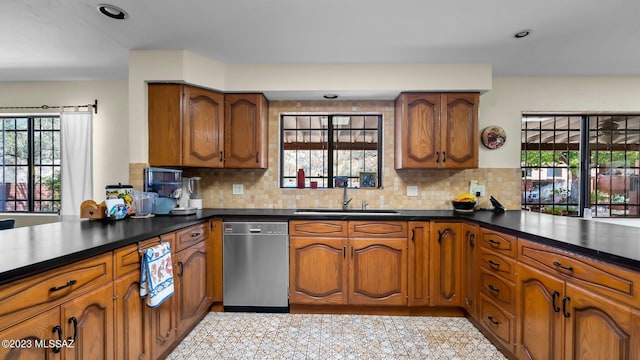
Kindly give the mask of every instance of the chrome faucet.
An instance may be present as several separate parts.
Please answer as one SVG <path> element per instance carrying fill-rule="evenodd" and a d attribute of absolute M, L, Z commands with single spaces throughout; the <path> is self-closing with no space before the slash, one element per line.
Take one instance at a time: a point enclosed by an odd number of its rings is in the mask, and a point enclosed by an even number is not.
<path fill-rule="evenodd" d="M 343 210 L 347 210 L 348 206 L 348 205 L 352 200 L 354 198 L 351 198 L 347 199 L 347 186 L 344 186 L 343 201 L 342 211 Z"/>
<path fill-rule="evenodd" d="M 362 211 L 366 211 L 367 207 L 370 204 L 365 200 L 363 200 L 361 201 Z"/>

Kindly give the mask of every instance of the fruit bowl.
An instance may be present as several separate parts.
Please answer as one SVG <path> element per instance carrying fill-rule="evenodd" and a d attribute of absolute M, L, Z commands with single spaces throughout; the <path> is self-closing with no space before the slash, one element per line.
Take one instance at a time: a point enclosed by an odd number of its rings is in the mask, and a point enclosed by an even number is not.
<path fill-rule="evenodd" d="M 466 212 L 473 212 L 476 205 L 476 201 L 456 201 L 454 200 L 451 202 L 453 206 L 455 211 Z"/>

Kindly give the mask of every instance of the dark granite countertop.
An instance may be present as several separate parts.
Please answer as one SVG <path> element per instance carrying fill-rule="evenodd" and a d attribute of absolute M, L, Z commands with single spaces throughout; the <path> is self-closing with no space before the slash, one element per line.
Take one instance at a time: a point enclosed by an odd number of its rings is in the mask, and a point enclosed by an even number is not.
<path fill-rule="evenodd" d="M 227 220 L 263 220 L 267 221 L 299 219 L 354 220 L 391 220 L 412 221 L 464 219 L 500 231 L 640 271 L 640 229 L 594 221 L 521 211 L 509 211 L 500 215 L 485 210 L 463 215 L 450 210 L 399 210 L 397 215 L 372 214 L 368 215 L 296 215 L 294 209 L 204 209 L 195 215 L 181 216 L 158 216 L 147 219 L 128 219 L 117 221 L 92 221 L 76 218 L 63 218 L 61 222 L 0 231 L 0 241 L 3 245 L 0 255 L 0 284 L 80 260 L 143 240 L 180 229 L 211 218 L 221 218 Z"/>

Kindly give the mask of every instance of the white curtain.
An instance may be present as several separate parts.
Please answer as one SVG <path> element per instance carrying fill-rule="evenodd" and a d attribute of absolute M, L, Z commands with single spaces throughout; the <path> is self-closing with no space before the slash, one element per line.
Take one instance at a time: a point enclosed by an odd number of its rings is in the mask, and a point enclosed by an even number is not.
<path fill-rule="evenodd" d="M 93 198 L 93 188 L 92 147 L 92 111 L 82 111 L 80 112 L 63 112 L 60 114 L 61 128 L 61 147 L 62 145 L 61 172 L 61 215 L 79 215 L 81 202 Z"/>

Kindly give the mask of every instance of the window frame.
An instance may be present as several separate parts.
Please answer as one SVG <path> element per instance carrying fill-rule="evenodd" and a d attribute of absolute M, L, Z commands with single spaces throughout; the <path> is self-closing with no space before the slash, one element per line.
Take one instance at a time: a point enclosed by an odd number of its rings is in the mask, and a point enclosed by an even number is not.
<path fill-rule="evenodd" d="M 25 199 L 16 199 L 17 183 L 14 183 L 14 199 L 2 199 L 2 205 L 0 212 L 13 213 L 54 214 L 59 212 L 61 208 L 61 186 L 54 186 L 51 190 L 51 198 L 42 198 L 42 182 L 39 188 L 37 184 L 36 173 L 40 173 L 40 182 L 43 178 L 41 168 L 51 167 L 51 182 L 55 182 L 55 175 L 59 174 L 61 180 L 62 162 L 62 132 L 59 114 L 0 114 L 0 129 L 3 133 L 7 131 L 16 132 L 27 132 L 27 164 L 21 164 L 5 165 L 5 152 L 4 143 L 0 155 L 0 166 L 4 168 L 9 167 L 15 167 L 14 182 L 18 177 L 17 171 L 19 167 L 27 167 L 27 193 Z M 42 164 L 43 143 L 40 141 L 40 156 L 36 156 L 36 137 L 42 138 L 42 132 L 51 132 L 52 158 L 52 164 Z M 51 129 L 44 129 L 41 122 L 40 128 L 36 128 L 36 119 L 51 119 L 58 124 L 52 123 Z M 27 119 L 27 128 L 22 130 L 17 128 L 17 121 L 20 119 Z M 16 128 L 11 130 L 5 130 L 5 120 L 14 120 Z M 47 203 L 51 204 L 50 211 L 44 211 L 42 205 Z M 7 202 L 14 203 L 14 209 L 9 211 L 6 207 Z M 19 203 L 26 203 L 26 210 L 17 209 Z M 5 184 L 5 175 L 0 184 Z M 56 165 L 56 153 L 59 157 Z M 36 205 L 39 205 L 39 211 L 36 210 Z M 41 159 L 37 165 L 36 159 Z M 59 196 L 56 200 L 56 191 Z M 37 200 L 35 195 L 39 195 Z"/>
<path fill-rule="evenodd" d="M 624 198 L 617 194 L 618 202 L 611 198 L 606 202 L 593 201 L 594 194 L 599 192 L 600 178 L 604 173 L 600 169 L 618 170 L 623 169 L 626 175 L 624 191 L 629 191 L 634 185 L 627 186 L 626 182 L 631 182 L 635 178 L 635 187 L 638 188 L 638 175 L 640 168 L 637 164 L 629 165 L 627 159 L 635 157 L 629 154 L 635 152 L 637 158 L 640 147 L 640 141 L 629 141 L 629 133 L 640 135 L 640 126 L 632 127 L 628 126 L 629 120 L 640 117 L 638 113 L 609 113 L 605 114 L 577 113 L 523 113 L 521 128 L 521 152 L 522 188 L 521 205 L 523 209 L 536 209 L 551 206 L 551 213 L 556 214 L 555 207 L 567 210 L 577 204 L 576 212 L 569 211 L 569 216 L 583 217 L 585 208 L 591 208 L 593 217 L 640 217 L 640 200 L 630 201 L 627 193 Z M 565 169 L 569 171 L 576 166 L 569 164 L 571 152 L 578 152 L 577 177 L 577 203 L 570 201 L 563 203 L 547 203 L 542 200 L 542 188 L 540 184 L 530 189 L 529 182 L 534 183 L 531 169 Z M 612 122 L 624 121 L 625 127 L 617 131 L 617 125 L 612 129 L 624 134 L 624 142 L 610 142 L 606 145 L 599 145 L 600 133 L 614 130 L 602 129 L 601 121 Z M 623 152 L 625 165 L 622 167 L 604 166 L 592 160 L 600 153 L 607 153 L 613 164 L 614 153 Z M 567 166 L 558 166 L 556 162 L 543 166 L 541 162 L 543 151 L 552 151 L 555 159 L 555 153 L 562 153 L 567 159 Z M 553 127 L 540 127 L 536 130 L 529 130 L 526 118 L 547 118 L 554 121 Z M 527 142 L 530 131 L 542 133 L 553 131 L 552 142 Z M 560 118 L 579 120 L 578 127 L 569 126 L 556 130 L 556 121 Z M 537 166 L 527 164 L 525 151 L 538 151 L 540 162 Z M 560 133 L 565 132 L 569 135 L 565 143 L 555 143 L 556 131 Z M 614 206 L 624 210 L 624 214 L 614 214 Z M 576 136 L 575 140 L 571 143 L 568 138 Z M 556 174 L 552 178 L 555 184 Z"/>
<path fill-rule="evenodd" d="M 357 113 L 339 112 L 335 113 L 325 112 L 312 113 L 304 112 L 286 112 L 279 115 L 280 119 L 279 160 L 279 185 L 280 189 L 294 189 L 297 187 L 288 186 L 284 186 L 285 179 L 291 178 L 291 176 L 285 177 L 284 165 L 285 138 L 284 134 L 286 130 L 299 130 L 286 128 L 285 129 L 284 122 L 285 117 L 312 116 L 323 117 L 327 116 L 327 143 L 327 175 L 326 179 L 327 183 L 327 187 L 322 187 L 318 184 L 318 188 L 327 189 L 335 188 L 333 179 L 337 175 L 333 174 L 334 164 L 334 150 L 342 150 L 340 149 L 335 149 L 334 134 L 334 130 L 373 130 L 377 131 L 377 185 L 374 189 L 381 189 L 383 185 L 382 182 L 383 143 L 383 135 L 384 115 L 378 112 L 372 113 L 368 112 L 364 113 Z M 332 119 L 336 117 L 353 117 L 355 116 L 373 116 L 377 117 L 377 128 L 334 128 Z M 309 128 L 304 130 L 319 131 L 325 131 L 325 128 Z M 352 179 L 359 179 L 359 176 L 349 176 L 348 184 L 352 184 Z M 348 186 L 353 189 L 358 187 Z M 349 149 L 351 152 L 355 149 Z"/>

